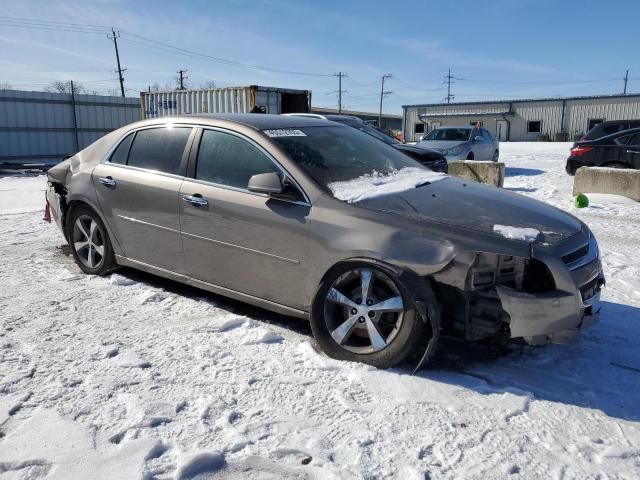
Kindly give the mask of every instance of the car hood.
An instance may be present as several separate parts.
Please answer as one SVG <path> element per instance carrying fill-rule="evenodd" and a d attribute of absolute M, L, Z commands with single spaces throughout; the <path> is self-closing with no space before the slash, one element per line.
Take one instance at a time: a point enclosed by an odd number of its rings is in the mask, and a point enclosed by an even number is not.
<path fill-rule="evenodd" d="M 437 223 L 504 237 L 505 235 L 494 231 L 495 226 L 508 227 L 506 230 L 529 228 L 539 231 L 536 242 L 553 244 L 579 233 L 582 228 L 581 222 L 570 214 L 542 202 L 502 189 L 449 177 L 443 180 L 395 194 L 377 197 L 357 202 L 356 206 L 400 215 L 417 220 Z M 515 237 L 514 241 L 526 241 Z"/>
<path fill-rule="evenodd" d="M 419 156 L 427 160 L 431 160 L 435 161 L 440 160 L 444 160 L 443 155 L 439 151 L 415 145 L 399 144 L 391 145 L 398 150 L 405 152 L 409 152 Z"/>
<path fill-rule="evenodd" d="M 423 140 L 418 143 L 417 146 L 425 148 L 429 148 L 439 150 L 452 148 L 464 144 L 468 141 L 451 141 L 429 140 Z"/>

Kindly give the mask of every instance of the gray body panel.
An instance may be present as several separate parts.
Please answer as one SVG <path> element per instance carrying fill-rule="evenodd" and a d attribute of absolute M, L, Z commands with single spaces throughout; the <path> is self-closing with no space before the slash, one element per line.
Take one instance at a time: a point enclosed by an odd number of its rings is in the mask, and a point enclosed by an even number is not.
<path fill-rule="evenodd" d="M 266 135 L 261 129 L 339 125 L 318 119 L 262 115 L 179 116 L 174 118 L 139 122 L 112 133 L 49 172 L 50 181 L 66 187 L 63 201 L 53 188 L 48 191 L 50 203 L 60 202 L 59 218 L 74 200 L 87 203 L 105 220 L 119 264 L 134 267 L 251 303 L 268 309 L 307 318 L 315 293 L 324 275 L 337 263 L 350 259 L 378 261 L 466 293 L 471 292 L 470 277 L 483 255 L 518 258 L 525 263 L 537 258 L 547 266 L 555 282 L 554 290 L 543 295 L 513 291 L 498 284 L 491 295 L 501 301 L 515 337 L 548 337 L 557 332 L 579 328 L 586 316 L 595 317 L 597 312 L 582 300 L 580 287 L 602 275 L 599 259 L 577 269 L 565 263 L 561 257 L 585 244 L 590 239 L 588 228 L 573 216 L 542 203 L 512 193 L 451 178 L 408 191 L 351 204 L 337 200 L 317 184 Z M 192 179 L 184 166 L 178 176 L 107 163 L 110 152 L 129 131 L 167 123 L 228 130 L 259 146 L 301 191 L 305 201 L 288 200 Z M 534 244 L 505 238 L 492 232 L 494 224 L 536 228 L 544 233 Z M 182 196 L 197 194 L 207 201 L 206 206 L 195 206 L 182 200 Z M 115 187 L 104 186 L 97 180 L 109 176 L 117 182 Z M 530 312 L 537 311 L 533 321 Z"/>

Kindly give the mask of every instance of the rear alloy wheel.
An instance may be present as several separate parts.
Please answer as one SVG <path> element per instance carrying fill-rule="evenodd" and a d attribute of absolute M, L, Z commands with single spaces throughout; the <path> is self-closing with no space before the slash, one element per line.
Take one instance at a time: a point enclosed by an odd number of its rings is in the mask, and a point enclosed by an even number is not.
<path fill-rule="evenodd" d="M 326 353 L 335 358 L 363 362 L 382 368 L 391 366 L 400 362 L 413 352 L 421 340 L 422 322 L 417 319 L 413 302 L 407 291 L 394 273 L 375 266 L 363 263 L 342 266 L 327 276 L 321 285 L 315 300 L 312 315 L 312 329 L 317 341 Z"/>
<path fill-rule="evenodd" d="M 112 270 L 115 265 L 113 252 L 105 226 L 99 217 L 88 207 L 82 206 L 73 210 L 68 224 L 68 237 L 72 252 L 77 264 L 85 273 L 103 275 Z"/>

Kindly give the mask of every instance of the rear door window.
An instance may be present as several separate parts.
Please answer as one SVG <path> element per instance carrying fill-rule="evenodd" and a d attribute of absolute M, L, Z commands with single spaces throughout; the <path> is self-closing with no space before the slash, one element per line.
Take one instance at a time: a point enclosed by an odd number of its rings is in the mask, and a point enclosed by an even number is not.
<path fill-rule="evenodd" d="M 141 130 L 136 133 L 128 158 L 128 165 L 140 168 L 148 169 L 173 174 L 178 174 L 180 165 L 184 151 L 192 129 L 189 127 L 164 127 Z"/>
<path fill-rule="evenodd" d="M 215 130 L 204 130 L 200 144 L 197 161 L 195 178 L 222 185 L 243 189 L 247 189 L 249 180 L 254 175 L 274 172 L 279 173 L 278 169 L 270 159 L 256 147 L 247 141 L 235 135 Z"/>

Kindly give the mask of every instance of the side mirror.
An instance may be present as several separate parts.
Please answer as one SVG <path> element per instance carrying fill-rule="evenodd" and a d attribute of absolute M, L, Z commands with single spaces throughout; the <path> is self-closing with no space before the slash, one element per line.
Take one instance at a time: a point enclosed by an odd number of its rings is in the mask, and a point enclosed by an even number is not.
<path fill-rule="evenodd" d="M 250 177 L 248 184 L 248 190 L 252 192 L 270 194 L 281 194 L 284 190 L 284 186 L 281 178 L 279 174 L 275 172 L 271 172 L 269 173 L 258 174 Z"/>
<path fill-rule="evenodd" d="M 474 139 L 474 141 L 478 142 L 483 141 L 483 137 L 481 136 L 475 136 Z"/>

